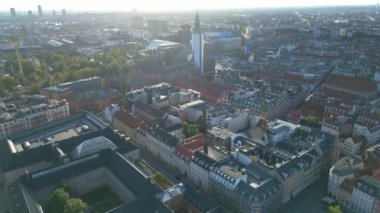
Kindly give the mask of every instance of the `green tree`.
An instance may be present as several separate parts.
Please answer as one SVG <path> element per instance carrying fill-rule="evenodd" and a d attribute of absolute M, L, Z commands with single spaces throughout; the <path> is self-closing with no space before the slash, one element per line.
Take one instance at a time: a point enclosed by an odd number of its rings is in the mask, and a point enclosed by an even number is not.
<path fill-rule="evenodd" d="M 199 132 L 199 127 L 195 124 L 190 124 L 186 122 L 184 122 L 183 125 L 183 133 L 185 136 L 185 138 L 188 138 L 193 136 L 199 134 L 200 130 Z"/>
<path fill-rule="evenodd" d="M 185 123 L 184 121 L 182 129 L 183 133 L 187 139 L 187 135 L 189 131 L 189 125 L 186 121 Z"/>
<path fill-rule="evenodd" d="M 199 127 L 195 124 L 191 124 L 189 127 L 188 137 L 191 137 L 196 135 L 199 134 Z"/>
<path fill-rule="evenodd" d="M 336 206 L 331 205 L 329 206 L 328 207 L 328 213 L 342 213 L 342 211 L 340 207 L 340 205 L 334 205 Z"/>
<path fill-rule="evenodd" d="M 61 213 L 65 210 L 64 209 L 66 203 L 70 198 L 70 196 L 68 192 L 67 192 L 62 188 L 57 188 L 57 189 L 53 191 L 53 192 L 48 199 L 48 200 L 45 207 L 46 211 L 46 212 L 53 213 Z"/>
<path fill-rule="evenodd" d="M 26 91 L 25 92 L 29 94 L 35 94 L 39 93 L 40 89 L 40 84 L 36 83 L 32 83 L 31 85 L 30 83 L 28 90 Z"/>
<path fill-rule="evenodd" d="M 73 191 L 69 185 L 68 184 L 66 180 L 62 180 L 59 184 L 57 188 L 61 188 L 71 196 L 75 195 L 74 194 Z"/>
<path fill-rule="evenodd" d="M 5 96 L 21 91 L 20 90 L 17 86 L 18 86 L 18 82 L 16 78 L 9 76 L 1 79 L 0 80 L 0 95 Z"/>
<path fill-rule="evenodd" d="M 23 70 L 23 74 L 26 76 L 33 74 L 35 71 L 35 69 L 31 61 L 23 61 L 22 64 Z"/>
<path fill-rule="evenodd" d="M 310 122 L 311 123 L 319 124 L 317 123 L 319 123 L 319 119 L 315 116 L 308 116 L 304 119 Z"/>
<path fill-rule="evenodd" d="M 74 198 L 68 199 L 64 207 L 64 213 L 83 213 L 86 207 L 86 203 L 85 203 L 80 199 Z"/>
<path fill-rule="evenodd" d="M 165 188 L 169 188 L 170 186 L 170 184 L 167 179 L 162 173 L 158 172 L 154 174 L 153 178 L 161 187 Z"/>

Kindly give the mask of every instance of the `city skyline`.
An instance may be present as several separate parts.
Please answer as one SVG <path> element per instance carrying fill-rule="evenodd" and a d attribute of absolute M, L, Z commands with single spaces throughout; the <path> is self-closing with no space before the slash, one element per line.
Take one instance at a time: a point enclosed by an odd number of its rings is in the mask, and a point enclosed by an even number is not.
<path fill-rule="evenodd" d="M 84 1 L 79 1 L 68 0 L 63 2 L 61 1 L 34 0 L 30 1 L 20 0 L 3 0 L 3 1 L 0 7 L 0 11 L 6 11 L 10 8 L 16 8 L 17 11 L 29 11 L 27 10 L 37 11 L 37 5 L 41 5 L 43 10 L 54 10 L 65 8 L 65 9 L 81 11 L 126 11 L 135 9 L 143 11 L 161 11 L 184 10 L 192 10 L 223 9 L 264 8 L 287 7 L 303 7 L 326 6 L 351 5 L 374 5 L 379 1 L 373 0 L 366 0 L 362 1 L 356 0 L 334 1 L 323 0 L 319 1 L 301 0 L 303 1 L 285 0 L 249 1 L 245 0 L 229 1 L 224 0 L 220 1 L 213 0 L 207 1 L 193 0 L 195 1 L 182 2 L 178 3 L 177 1 L 169 0 L 156 1 L 148 0 L 144 0 L 133 2 L 124 2 L 116 0 L 110 0 L 106 2 L 93 2 L 90 4 Z"/>

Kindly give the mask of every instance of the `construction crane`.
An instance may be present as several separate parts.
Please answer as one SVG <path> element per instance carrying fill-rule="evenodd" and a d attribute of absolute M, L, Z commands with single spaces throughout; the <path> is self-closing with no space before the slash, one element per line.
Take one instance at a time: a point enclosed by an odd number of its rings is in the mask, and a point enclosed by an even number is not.
<path fill-rule="evenodd" d="M 0 37 L 4 37 L 5 38 L 9 41 L 11 48 L 14 48 L 15 50 L 17 61 L 18 62 L 19 74 L 23 77 L 24 75 L 22 63 L 21 56 L 19 50 L 20 44 L 19 39 L 15 36 L 13 36 L 2 33 L 1 35 L 0 33 Z"/>
<path fill-rule="evenodd" d="M 18 39 L 16 39 L 14 37 L 10 39 L 10 41 L 11 47 L 15 49 L 17 60 L 19 69 L 19 73 L 23 78 L 24 76 L 23 68 L 21 58 L 19 51 L 20 44 Z"/>

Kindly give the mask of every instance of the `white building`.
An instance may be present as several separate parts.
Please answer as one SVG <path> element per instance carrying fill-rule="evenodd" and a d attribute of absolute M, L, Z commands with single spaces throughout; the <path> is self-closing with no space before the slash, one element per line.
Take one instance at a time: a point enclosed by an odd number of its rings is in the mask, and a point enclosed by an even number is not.
<path fill-rule="evenodd" d="M 339 187 L 343 181 L 347 178 L 353 179 L 355 171 L 358 169 L 363 168 L 364 164 L 360 156 L 354 156 L 352 157 L 344 157 L 340 159 L 336 162 L 334 166 L 331 167 L 329 172 L 328 189 L 328 193 L 331 197 L 336 198 L 339 188 Z"/>
<path fill-rule="evenodd" d="M 358 154 L 359 152 L 363 141 L 361 137 L 359 136 L 352 136 L 354 137 L 350 137 L 344 140 L 341 147 L 341 155 L 346 156 L 350 156 Z"/>
<path fill-rule="evenodd" d="M 215 182 L 221 184 L 225 188 L 229 189 L 230 190 L 234 190 L 240 181 L 248 182 L 247 181 L 247 175 L 244 169 L 242 169 L 234 168 L 228 165 L 222 165 L 219 167 L 213 167 L 210 172 L 210 178 Z M 235 166 L 238 167 L 238 165 Z"/>
<path fill-rule="evenodd" d="M 353 131 L 353 135 L 357 135 L 366 137 L 367 143 L 369 145 L 370 145 L 378 141 L 379 141 L 380 135 L 380 117 L 374 114 L 366 114 L 362 113 L 364 114 L 359 115 L 354 125 Z"/>
<path fill-rule="evenodd" d="M 250 122 L 250 117 L 248 113 L 243 113 L 233 116 L 227 118 L 222 121 L 222 125 L 223 127 L 228 129 L 235 133 L 242 130 L 247 129 L 249 128 Z"/>
<path fill-rule="evenodd" d="M 14 112 L 13 113 L 14 109 L 9 109 L 5 106 L 1 107 L 0 120 L 0 138 L 4 138 L 10 135 L 19 133 L 29 129 L 31 129 L 52 121 L 64 118 L 70 115 L 69 106 L 66 100 L 47 100 L 46 102 L 42 103 L 22 109 L 19 109 Z"/>
<path fill-rule="evenodd" d="M 158 127 L 152 128 L 141 128 L 137 129 L 137 137 L 136 142 L 145 149 L 163 161 L 170 165 L 173 165 L 175 160 L 176 160 L 175 155 L 175 150 L 176 146 L 180 143 L 180 140 L 166 131 Z"/>
<path fill-rule="evenodd" d="M 195 64 L 195 68 L 200 70 L 200 71 L 203 75 L 204 61 L 204 50 L 203 39 L 203 35 L 201 31 L 200 25 L 199 14 L 197 13 L 196 15 L 195 24 L 192 35 L 192 46 L 193 56 Z"/>
<path fill-rule="evenodd" d="M 104 111 L 106 120 L 111 123 L 113 122 L 113 118 L 116 112 L 120 111 L 120 107 L 116 104 L 112 104 L 112 105 L 107 106 Z"/>
<path fill-rule="evenodd" d="M 228 117 L 229 113 L 227 109 L 225 109 L 221 108 L 223 109 L 219 109 L 208 111 L 207 114 L 207 122 L 208 126 L 221 126 L 224 119 L 226 119 Z"/>
<path fill-rule="evenodd" d="M 367 176 L 362 176 L 359 181 L 353 189 L 351 200 L 351 204 L 353 212 L 362 213 L 378 213 L 378 207 L 374 204 L 378 202 L 379 202 L 380 196 L 380 181 L 377 180 L 371 177 L 366 175 Z"/>
<path fill-rule="evenodd" d="M 216 161 L 212 159 L 203 153 L 201 152 L 195 152 L 193 159 L 190 162 L 190 167 L 189 178 L 196 186 L 200 187 L 206 191 L 206 192 L 210 190 L 209 185 L 209 174 L 211 167 Z"/>
<path fill-rule="evenodd" d="M 203 116 L 203 110 L 207 105 L 207 103 L 205 101 L 201 100 L 195 100 L 197 101 L 193 101 L 180 106 L 179 108 L 180 110 L 180 117 L 184 120 L 192 122 L 197 122 L 199 118 Z"/>

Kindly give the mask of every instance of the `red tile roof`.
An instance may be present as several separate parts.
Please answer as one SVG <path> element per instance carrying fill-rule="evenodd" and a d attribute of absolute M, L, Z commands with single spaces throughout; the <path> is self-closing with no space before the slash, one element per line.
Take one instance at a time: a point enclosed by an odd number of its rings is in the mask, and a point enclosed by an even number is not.
<path fill-rule="evenodd" d="M 346 178 L 346 180 L 345 178 L 339 187 L 343 190 L 351 193 L 353 189 L 354 184 L 355 186 L 355 181 L 352 179 Z"/>
<path fill-rule="evenodd" d="M 184 155 L 182 156 L 188 159 L 192 159 L 191 158 L 193 154 L 193 152 L 185 147 L 183 146 L 185 145 L 178 145 L 175 150 L 177 154 Z"/>
<path fill-rule="evenodd" d="M 380 181 L 380 171 L 378 171 L 376 172 L 371 176 L 374 178 Z"/>
<path fill-rule="evenodd" d="M 360 136 L 356 135 L 355 135 L 351 137 L 353 141 L 353 142 L 357 144 L 357 143 L 361 143 L 364 142 L 364 138 Z"/>
<path fill-rule="evenodd" d="M 203 147 L 204 142 L 205 138 L 206 137 L 202 134 L 198 134 L 198 135 L 192 137 L 185 140 L 183 145 L 187 148 L 193 150 L 199 149 L 199 148 Z"/>
<path fill-rule="evenodd" d="M 116 111 L 114 119 L 118 119 L 117 120 L 122 122 L 129 127 L 133 129 L 135 129 L 139 127 L 144 123 L 143 120 L 136 116 L 135 116 L 127 111 L 125 110 L 121 110 L 117 112 Z"/>
<path fill-rule="evenodd" d="M 337 75 L 333 75 L 328 79 L 326 80 L 325 84 L 344 89 L 359 92 L 369 92 L 376 91 L 376 84 L 374 81 L 366 79 L 361 79 L 353 77 Z"/>
<path fill-rule="evenodd" d="M 264 119 L 260 119 L 256 126 L 262 128 L 263 128 L 267 127 L 268 121 Z"/>
<path fill-rule="evenodd" d="M 340 99 L 345 102 L 346 101 L 350 101 L 356 99 L 356 96 L 352 94 L 345 92 L 332 89 L 325 87 L 322 86 L 322 87 L 317 90 L 317 94 L 318 94 L 325 98 L 330 97 L 331 97 L 335 98 Z"/>
<path fill-rule="evenodd" d="M 181 155 L 185 157 L 187 159 L 191 159 L 193 155 L 194 152 L 202 148 L 204 143 L 205 137 L 203 134 L 199 134 L 185 140 L 183 144 L 177 146 L 175 152 L 176 150 L 176 153 Z"/>
<path fill-rule="evenodd" d="M 288 117 L 288 121 L 297 122 L 299 122 L 300 118 L 301 120 L 302 115 L 302 111 L 300 110 L 295 110 L 297 111 L 293 111 L 289 113 L 287 117 Z"/>

